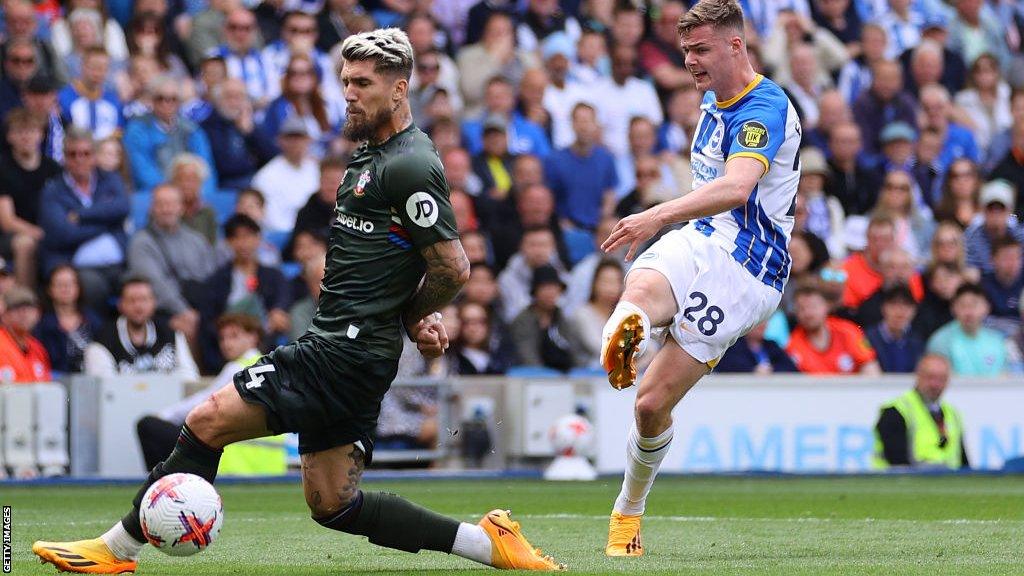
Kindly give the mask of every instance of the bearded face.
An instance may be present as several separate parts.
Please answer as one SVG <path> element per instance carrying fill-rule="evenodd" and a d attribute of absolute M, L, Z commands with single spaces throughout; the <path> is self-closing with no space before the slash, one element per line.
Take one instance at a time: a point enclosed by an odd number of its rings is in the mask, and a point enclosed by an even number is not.
<path fill-rule="evenodd" d="M 392 121 L 394 112 L 387 106 L 381 106 L 374 110 L 356 110 L 350 105 L 346 112 L 346 122 L 343 129 L 343 135 L 348 139 L 355 142 L 359 142 L 371 139 Z"/>

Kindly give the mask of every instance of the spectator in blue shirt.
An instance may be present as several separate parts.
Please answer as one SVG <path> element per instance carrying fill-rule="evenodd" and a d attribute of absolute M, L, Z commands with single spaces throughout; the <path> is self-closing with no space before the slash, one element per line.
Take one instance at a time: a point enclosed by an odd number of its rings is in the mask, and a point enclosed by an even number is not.
<path fill-rule="evenodd" d="M 940 173 L 944 173 L 952 161 L 958 158 L 965 157 L 969 158 L 976 163 L 980 162 L 980 152 L 973 135 L 969 129 L 950 120 L 952 109 L 952 103 L 948 90 L 939 84 L 931 84 L 921 88 L 920 95 L 920 100 L 924 121 L 924 127 L 938 130 L 943 136 L 942 148 L 935 162 Z"/>
<path fill-rule="evenodd" d="M 122 104 L 117 94 L 105 84 L 111 60 L 104 48 L 98 46 L 87 49 L 82 58 L 82 76 L 67 85 L 57 94 L 62 115 L 68 124 L 90 131 L 96 141 L 102 140 L 118 131 L 123 125 Z"/>
<path fill-rule="evenodd" d="M 991 313 L 993 317 L 1010 320 L 1019 323 L 1019 315 L 1018 310 L 1021 294 L 1024 289 L 1024 255 L 1021 243 L 1012 237 L 1007 237 L 995 242 L 992 249 L 992 270 L 983 274 L 980 282 L 991 307 Z"/>
<path fill-rule="evenodd" d="M 560 218 L 567 220 L 574 226 L 590 230 L 595 229 L 602 215 L 611 214 L 615 204 L 615 189 L 618 184 L 613 155 L 601 144 L 600 129 L 594 107 L 586 103 L 577 103 L 573 109 L 571 117 L 575 140 L 571 146 L 554 152 L 545 162 L 545 178 L 556 198 L 556 210 Z"/>
<path fill-rule="evenodd" d="M 260 165 L 270 160 L 276 154 L 274 142 L 255 124 L 253 108 L 247 96 L 244 83 L 238 79 L 228 79 L 213 89 L 214 111 L 200 124 L 209 140 L 220 188 L 239 190 L 248 186 Z"/>
<path fill-rule="evenodd" d="M 917 305 L 909 288 L 901 284 L 884 289 L 882 293 L 882 321 L 867 329 L 865 335 L 876 352 L 879 363 L 884 372 L 908 373 L 914 371 L 917 362 L 924 352 L 924 341 L 911 329 L 911 323 L 916 312 Z"/>
<path fill-rule="evenodd" d="M 191 152 L 201 157 L 214 172 L 215 164 L 206 134 L 194 123 L 180 115 L 181 93 L 180 85 L 171 76 L 162 76 L 153 80 L 150 85 L 153 105 L 152 113 L 129 122 L 125 131 L 124 141 L 136 190 L 148 191 L 167 179 L 173 158 L 184 152 Z M 207 179 L 203 193 L 207 196 L 215 191 L 216 174 Z"/>
<path fill-rule="evenodd" d="M 63 173 L 50 179 L 43 188 L 40 212 L 40 226 L 45 232 L 40 257 L 44 275 L 48 275 L 58 264 L 71 262 L 78 271 L 86 304 L 94 310 L 106 310 L 108 296 L 112 295 L 124 267 L 127 242 L 124 224 L 130 210 L 130 203 L 119 175 L 96 169 L 95 145 L 90 133 L 73 128 L 65 136 L 64 145 L 66 169 Z"/>
<path fill-rule="evenodd" d="M 500 76 L 496 76 L 487 81 L 484 98 L 485 111 L 478 119 L 463 121 L 462 129 L 464 146 L 474 157 L 483 150 L 483 130 L 484 120 L 495 114 L 504 117 L 508 124 L 509 153 L 513 155 L 530 154 L 543 158 L 550 154 L 551 147 L 548 139 L 542 128 L 515 111 L 515 88 L 509 80 Z"/>
<path fill-rule="evenodd" d="M 209 52 L 206 56 L 218 56 L 224 59 L 227 69 L 228 77 L 241 79 L 246 85 L 248 94 L 256 110 L 263 110 L 279 91 L 280 78 L 273 75 L 273 67 L 265 63 L 258 48 L 257 21 L 253 13 L 240 6 L 227 14 L 224 21 L 225 43 Z"/>

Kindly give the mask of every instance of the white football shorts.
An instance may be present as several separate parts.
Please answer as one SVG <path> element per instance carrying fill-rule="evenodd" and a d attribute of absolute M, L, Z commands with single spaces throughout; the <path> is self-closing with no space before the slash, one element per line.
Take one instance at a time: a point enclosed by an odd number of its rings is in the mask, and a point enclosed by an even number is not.
<path fill-rule="evenodd" d="M 713 368 L 728 348 L 760 322 L 767 320 L 780 304 L 781 293 L 754 277 L 736 261 L 728 251 L 689 225 L 682 229 L 670 231 L 637 258 L 630 271 L 642 268 L 658 271 L 668 280 L 676 300 L 677 312 L 668 331 L 682 348 L 699 362 L 707 363 Z"/>

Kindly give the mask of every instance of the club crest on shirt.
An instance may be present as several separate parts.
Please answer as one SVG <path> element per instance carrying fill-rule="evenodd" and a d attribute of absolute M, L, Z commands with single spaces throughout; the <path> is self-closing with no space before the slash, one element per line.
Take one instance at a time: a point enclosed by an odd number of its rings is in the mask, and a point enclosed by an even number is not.
<path fill-rule="evenodd" d="M 365 170 L 360 176 L 352 193 L 357 197 L 361 197 L 365 194 L 364 190 L 365 186 L 369 183 L 371 178 L 371 174 L 369 170 Z"/>
<path fill-rule="evenodd" d="M 747 121 L 741 127 L 737 139 L 738 144 L 746 148 L 759 149 L 767 147 L 769 139 L 767 128 L 763 123 L 756 121 Z"/>

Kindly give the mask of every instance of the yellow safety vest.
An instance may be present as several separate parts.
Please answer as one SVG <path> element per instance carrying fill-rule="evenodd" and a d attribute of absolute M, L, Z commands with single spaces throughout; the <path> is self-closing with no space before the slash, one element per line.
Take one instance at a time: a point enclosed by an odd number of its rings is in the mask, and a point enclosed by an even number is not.
<path fill-rule="evenodd" d="M 947 441 L 945 446 L 940 446 L 941 436 L 938 426 L 918 392 L 913 389 L 881 407 L 883 411 L 891 406 L 898 411 L 906 423 L 910 465 L 922 464 L 943 466 L 953 469 L 959 469 L 962 465 L 962 422 L 959 414 L 951 405 L 944 401 L 939 401 L 944 419 Z M 875 429 L 875 453 L 873 464 L 875 468 L 884 469 L 890 467 L 884 456 L 881 438 Z"/>
<path fill-rule="evenodd" d="M 287 466 L 285 440 L 285 434 L 276 436 L 254 439 L 234 443 L 225 447 L 219 465 L 218 476 L 261 476 L 282 475 L 287 472 Z M 255 354 L 240 359 L 243 368 L 252 365 L 262 356 Z"/>

